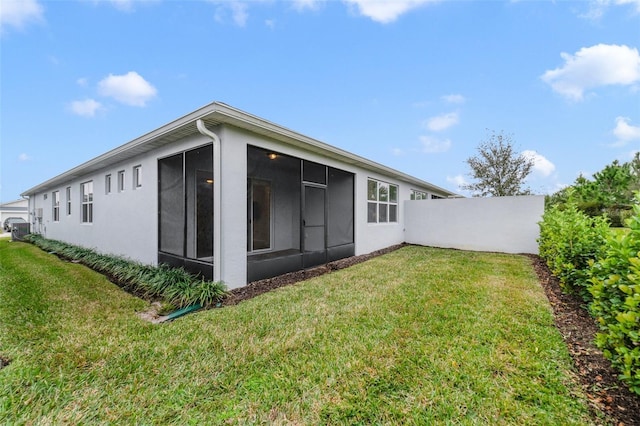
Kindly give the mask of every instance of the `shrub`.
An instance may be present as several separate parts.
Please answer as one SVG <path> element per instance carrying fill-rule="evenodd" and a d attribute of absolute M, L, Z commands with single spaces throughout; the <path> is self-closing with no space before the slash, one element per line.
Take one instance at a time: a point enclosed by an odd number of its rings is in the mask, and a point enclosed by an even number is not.
<path fill-rule="evenodd" d="M 593 297 L 590 309 L 597 320 L 602 332 L 597 335 L 596 344 L 602 349 L 604 354 L 621 373 L 621 377 L 635 393 L 640 394 L 640 206 L 636 205 L 633 209 L 633 215 L 626 221 L 630 232 L 612 234 L 608 240 L 608 247 L 604 257 L 592 265 L 589 291 Z"/>
<path fill-rule="evenodd" d="M 150 299 L 161 298 L 167 303 L 180 308 L 196 304 L 204 306 L 210 306 L 219 302 L 226 295 L 224 283 L 203 280 L 190 274 L 182 268 L 173 268 L 166 265 L 155 267 L 135 262 L 125 258 L 100 254 L 93 250 L 68 244 L 60 241 L 46 239 L 38 235 L 33 234 L 26 237 L 28 241 L 46 251 L 54 253 L 64 258 L 77 261 L 99 272 L 109 276 L 117 284 L 124 289 L 137 295 Z"/>
<path fill-rule="evenodd" d="M 603 255 L 609 230 L 607 219 L 603 216 L 591 217 L 580 211 L 575 203 L 570 200 L 565 205 L 553 205 L 546 210 L 540 223 L 539 251 L 540 255 L 546 262 L 553 274 L 558 277 L 564 290 L 568 292 L 576 292 L 586 300 L 590 300 L 591 296 L 588 290 L 590 261 L 594 261 Z"/>

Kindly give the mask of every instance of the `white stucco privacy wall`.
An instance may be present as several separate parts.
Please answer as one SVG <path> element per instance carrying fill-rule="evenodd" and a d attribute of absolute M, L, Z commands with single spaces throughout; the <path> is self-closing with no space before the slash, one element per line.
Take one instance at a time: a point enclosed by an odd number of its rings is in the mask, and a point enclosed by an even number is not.
<path fill-rule="evenodd" d="M 513 253 L 538 253 L 539 222 L 544 212 L 544 196 L 520 196 L 516 197 L 501 197 L 405 201 L 405 238 L 407 243 L 436 247 L 461 249 L 465 250 Z"/>

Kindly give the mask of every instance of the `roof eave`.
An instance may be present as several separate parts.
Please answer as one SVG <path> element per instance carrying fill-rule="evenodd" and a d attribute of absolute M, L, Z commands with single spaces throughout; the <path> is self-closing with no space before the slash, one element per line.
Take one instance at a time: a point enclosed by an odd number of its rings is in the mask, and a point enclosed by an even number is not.
<path fill-rule="evenodd" d="M 255 132 L 289 144 L 319 153 L 350 164 L 391 176 L 400 180 L 415 184 L 449 196 L 456 196 L 457 194 L 383 165 L 322 142 L 230 106 L 220 102 L 213 102 L 165 125 L 101 155 L 23 192 L 21 196 L 27 196 L 43 191 L 92 172 L 99 170 L 126 158 L 145 153 L 183 137 L 198 132 L 195 126 L 197 120 L 202 119 L 209 125 L 227 124 Z"/>

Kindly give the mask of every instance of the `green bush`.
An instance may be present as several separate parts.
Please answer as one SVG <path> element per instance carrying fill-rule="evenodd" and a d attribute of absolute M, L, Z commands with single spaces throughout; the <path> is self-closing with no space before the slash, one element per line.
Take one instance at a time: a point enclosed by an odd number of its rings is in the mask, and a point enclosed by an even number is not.
<path fill-rule="evenodd" d="M 569 201 L 563 205 L 553 205 L 546 210 L 540 223 L 539 251 L 540 255 L 546 262 L 553 274 L 558 277 L 564 290 L 568 292 L 576 292 L 586 300 L 590 300 L 591 296 L 588 290 L 590 262 L 600 258 L 604 253 L 606 246 L 606 239 L 609 233 L 609 226 L 605 216 L 591 217 L 582 212 L 574 202 Z"/>
<path fill-rule="evenodd" d="M 220 302 L 225 295 L 225 287 L 223 283 L 203 280 L 190 274 L 182 268 L 173 268 L 163 264 L 156 267 L 146 265 L 120 257 L 103 255 L 93 250 L 68 244 L 60 241 L 46 239 L 41 236 L 33 234 L 26 237 L 28 241 L 46 251 L 54 253 L 66 259 L 77 261 L 97 271 L 109 276 L 114 282 L 126 290 L 142 297 L 149 299 L 161 298 L 167 303 L 179 308 L 199 304 L 203 306 L 210 306 Z"/>
<path fill-rule="evenodd" d="M 640 394 L 640 206 L 636 205 L 633 209 L 633 215 L 626 221 L 630 232 L 612 234 L 608 240 L 608 247 L 604 257 L 592 265 L 589 291 L 593 297 L 590 309 L 600 325 L 602 332 L 597 335 L 596 344 L 602 349 L 604 354 L 621 373 L 621 377 L 635 393 Z"/>

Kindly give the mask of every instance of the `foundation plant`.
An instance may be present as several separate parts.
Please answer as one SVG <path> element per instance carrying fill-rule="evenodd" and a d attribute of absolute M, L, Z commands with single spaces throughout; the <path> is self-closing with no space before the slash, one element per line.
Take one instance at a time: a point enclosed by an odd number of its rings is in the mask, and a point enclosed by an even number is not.
<path fill-rule="evenodd" d="M 208 281 L 190 274 L 183 269 L 170 267 L 166 265 L 155 266 L 145 265 L 125 258 L 100 254 L 93 250 L 68 244 L 60 241 L 46 239 L 41 236 L 33 234 L 28 237 L 28 241 L 44 250 L 57 255 L 62 258 L 80 263 L 106 275 L 114 282 L 124 289 L 147 300 L 160 299 L 176 308 L 180 308 L 198 304 L 202 306 L 213 306 L 222 300 L 226 293 L 225 285 L 219 282 Z"/>
<path fill-rule="evenodd" d="M 601 331 L 596 338 L 597 345 L 620 373 L 620 377 L 633 392 L 640 395 L 640 216 L 639 195 L 636 195 L 631 217 L 626 220 L 627 229 L 623 232 L 609 228 L 606 216 L 590 217 L 580 211 L 572 200 L 563 205 L 554 205 L 546 211 L 540 224 L 540 254 L 546 261 L 551 270 L 559 279 L 565 291 L 578 293 L 588 302 L 589 310 L 599 324 Z"/>

